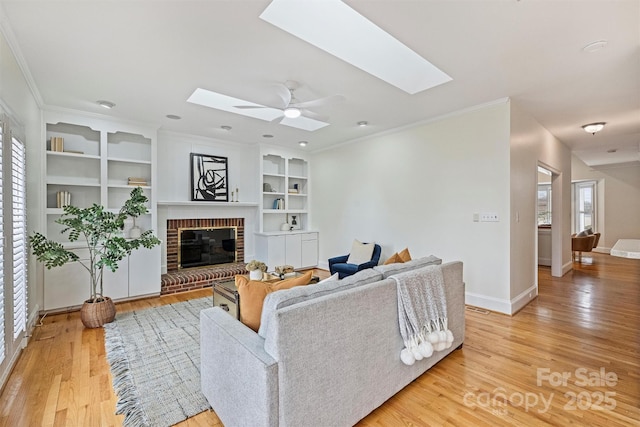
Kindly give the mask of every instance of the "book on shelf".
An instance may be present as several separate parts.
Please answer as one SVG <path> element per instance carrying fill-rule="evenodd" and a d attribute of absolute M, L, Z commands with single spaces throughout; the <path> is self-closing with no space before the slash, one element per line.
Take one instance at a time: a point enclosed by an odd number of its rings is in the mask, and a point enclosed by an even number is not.
<path fill-rule="evenodd" d="M 280 198 L 278 198 L 274 200 L 272 208 L 280 210 L 280 209 L 284 209 L 284 199 Z"/>
<path fill-rule="evenodd" d="M 133 186 L 146 186 L 148 185 L 147 180 L 143 178 L 133 177 L 129 177 L 128 180 L 128 185 Z"/>
<path fill-rule="evenodd" d="M 50 144 L 50 151 L 61 152 L 65 151 L 64 150 L 64 138 L 60 137 L 51 137 Z"/>
<path fill-rule="evenodd" d="M 65 153 L 80 154 L 84 154 L 84 152 L 83 151 L 75 150 L 64 150 Z"/>
<path fill-rule="evenodd" d="M 289 188 L 288 190 L 289 194 L 298 194 L 299 192 L 299 190 L 295 188 Z"/>
<path fill-rule="evenodd" d="M 56 207 L 59 208 L 63 208 L 63 207 L 71 204 L 71 193 L 67 191 L 58 191 L 56 194 Z"/>

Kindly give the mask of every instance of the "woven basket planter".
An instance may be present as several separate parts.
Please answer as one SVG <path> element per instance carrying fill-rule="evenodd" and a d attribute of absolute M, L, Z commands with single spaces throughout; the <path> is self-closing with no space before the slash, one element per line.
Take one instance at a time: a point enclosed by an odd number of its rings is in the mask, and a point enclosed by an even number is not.
<path fill-rule="evenodd" d="M 82 322 L 85 327 L 90 328 L 97 328 L 101 327 L 106 323 L 112 322 L 115 318 L 116 310 L 115 305 L 110 297 L 103 297 L 103 300 L 97 302 L 85 301 L 80 312 Z"/>

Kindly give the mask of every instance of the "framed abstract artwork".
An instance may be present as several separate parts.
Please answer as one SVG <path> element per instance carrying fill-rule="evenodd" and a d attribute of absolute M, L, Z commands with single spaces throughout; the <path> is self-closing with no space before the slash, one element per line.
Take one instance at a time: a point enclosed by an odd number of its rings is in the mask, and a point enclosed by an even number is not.
<path fill-rule="evenodd" d="M 191 165 L 191 201 L 208 201 L 229 202 L 228 183 L 228 159 L 225 157 L 203 154 L 191 153 L 190 157 Z"/>

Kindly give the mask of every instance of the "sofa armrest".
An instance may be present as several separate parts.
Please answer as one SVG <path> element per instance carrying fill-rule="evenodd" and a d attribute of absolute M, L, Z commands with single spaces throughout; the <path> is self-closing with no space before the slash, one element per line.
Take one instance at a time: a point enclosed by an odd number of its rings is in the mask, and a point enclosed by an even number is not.
<path fill-rule="evenodd" d="M 264 340 L 253 331 L 218 307 L 202 310 L 200 314 L 201 370 L 201 390 L 224 425 L 254 425 L 269 426 L 278 424 L 278 363 L 264 349 Z"/>
<path fill-rule="evenodd" d="M 378 262 L 373 260 L 361 264 L 357 266 L 357 271 L 360 271 L 364 269 L 372 268 L 378 265 Z"/>
<path fill-rule="evenodd" d="M 348 259 L 349 255 L 348 253 L 347 255 L 339 256 L 331 258 L 329 258 L 328 262 L 330 269 L 333 264 L 342 263 L 346 263 Z"/>

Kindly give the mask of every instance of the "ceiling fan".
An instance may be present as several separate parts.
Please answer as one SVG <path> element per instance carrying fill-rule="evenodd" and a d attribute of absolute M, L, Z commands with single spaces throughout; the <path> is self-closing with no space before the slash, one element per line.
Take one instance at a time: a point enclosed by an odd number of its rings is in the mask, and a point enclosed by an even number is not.
<path fill-rule="evenodd" d="M 341 95 L 334 95 L 307 101 L 301 102 L 295 97 L 295 90 L 300 87 L 299 83 L 294 81 L 287 81 L 283 84 L 279 84 L 275 85 L 278 95 L 282 103 L 276 106 L 246 105 L 235 106 L 235 108 L 243 109 L 272 108 L 282 111 L 283 114 L 270 121 L 275 123 L 279 123 L 286 119 L 295 119 L 301 116 L 327 123 L 328 117 L 316 113 L 310 110 L 310 108 L 332 105 L 344 101 L 345 97 Z"/>

